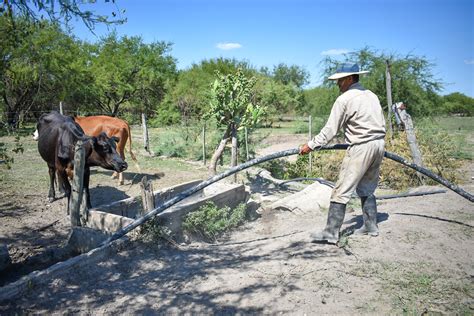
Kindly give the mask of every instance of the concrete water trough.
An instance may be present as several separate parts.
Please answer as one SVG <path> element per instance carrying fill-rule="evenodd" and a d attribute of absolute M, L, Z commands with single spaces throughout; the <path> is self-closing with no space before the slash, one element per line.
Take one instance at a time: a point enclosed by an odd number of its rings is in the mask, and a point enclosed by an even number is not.
<path fill-rule="evenodd" d="M 226 206 L 234 209 L 238 204 L 247 202 L 250 195 L 245 189 L 244 184 L 234 184 L 222 182 L 217 182 L 209 186 L 167 209 L 168 214 L 160 218 L 160 225 L 164 227 L 170 235 L 178 241 L 182 239 L 182 234 L 181 225 L 184 218 L 190 212 L 195 211 L 208 202 L 212 201 L 219 208 Z M 145 213 L 141 197 L 132 197 L 106 205 L 93 208 L 89 210 L 88 217 L 85 226 L 109 234 L 117 231 L 132 223 L 135 219 L 140 217 Z M 202 180 L 195 180 L 153 192 L 155 207 L 183 192 L 199 184 Z"/>

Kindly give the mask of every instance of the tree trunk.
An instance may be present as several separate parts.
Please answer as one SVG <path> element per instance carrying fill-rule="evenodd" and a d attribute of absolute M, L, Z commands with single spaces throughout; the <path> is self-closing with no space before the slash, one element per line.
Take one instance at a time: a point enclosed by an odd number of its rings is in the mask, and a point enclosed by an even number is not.
<path fill-rule="evenodd" d="M 232 142 L 231 161 L 231 166 L 233 167 L 237 166 L 238 150 L 237 127 L 233 123 L 231 131 L 232 138 Z M 237 174 L 234 174 L 233 179 L 235 183 L 237 180 Z"/>
<path fill-rule="evenodd" d="M 229 125 L 221 140 L 219 145 L 215 151 L 210 161 L 209 168 L 208 168 L 210 176 L 214 176 L 216 173 L 217 166 L 217 162 L 219 158 L 222 154 L 224 150 L 226 144 L 229 139 L 229 135 L 231 130 Z"/>

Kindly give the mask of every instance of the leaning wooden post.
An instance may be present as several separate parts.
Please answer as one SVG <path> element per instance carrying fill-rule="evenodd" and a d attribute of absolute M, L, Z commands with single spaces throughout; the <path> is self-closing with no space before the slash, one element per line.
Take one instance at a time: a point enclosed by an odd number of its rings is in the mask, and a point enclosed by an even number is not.
<path fill-rule="evenodd" d="M 144 147 L 147 152 L 150 153 L 149 143 L 148 128 L 147 130 L 146 118 L 145 113 L 142 113 L 142 119 L 143 137 Z"/>
<path fill-rule="evenodd" d="M 63 111 L 63 105 L 62 101 L 60 101 L 59 106 L 60 114 L 63 115 L 64 114 Z"/>
<path fill-rule="evenodd" d="M 81 226 L 81 215 L 82 217 L 86 216 L 85 221 L 87 217 L 87 214 L 81 214 L 81 208 L 81 203 L 83 199 L 83 183 L 85 160 L 85 152 L 82 140 L 78 140 L 75 146 L 74 163 L 74 176 L 73 180 L 70 200 L 71 224 L 73 227 L 77 226 Z"/>
<path fill-rule="evenodd" d="M 141 180 L 140 184 L 142 201 L 142 206 L 143 206 L 140 214 L 138 214 L 138 217 L 141 217 L 147 213 L 155 208 L 155 201 L 153 192 L 153 188 L 152 181 L 149 181 L 145 175 Z"/>
<path fill-rule="evenodd" d="M 312 117 L 310 114 L 309 119 L 309 140 L 313 139 L 312 138 Z M 312 171 L 312 153 L 310 152 L 308 156 L 309 158 L 309 175 L 311 175 Z"/>
<path fill-rule="evenodd" d="M 237 129 L 235 125 L 235 123 L 232 127 L 231 134 L 232 137 L 231 141 L 232 145 L 231 152 L 231 167 L 233 167 L 237 166 L 238 158 L 238 142 Z M 237 174 L 234 174 L 233 177 L 234 182 L 238 181 L 237 180 Z"/>
<path fill-rule="evenodd" d="M 389 130 L 389 134 L 392 139 L 393 136 L 393 132 L 391 120 L 392 99 L 391 84 L 391 80 L 390 67 L 389 60 L 386 60 L 386 91 L 387 95 L 388 111 L 387 118 Z"/>
<path fill-rule="evenodd" d="M 417 166 L 423 167 L 422 155 L 420 150 L 417 144 L 415 132 L 413 123 L 411 117 L 405 109 L 400 112 L 400 118 L 404 123 L 407 140 L 412 155 L 413 161 Z M 424 184 L 424 178 L 422 174 L 417 171 L 417 175 L 421 183 Z"/>

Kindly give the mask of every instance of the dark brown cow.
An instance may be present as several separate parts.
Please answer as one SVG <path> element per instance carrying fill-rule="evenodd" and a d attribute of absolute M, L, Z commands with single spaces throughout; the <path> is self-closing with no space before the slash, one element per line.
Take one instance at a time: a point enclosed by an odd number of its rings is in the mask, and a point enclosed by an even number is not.
<path fill-rule="evenodd" d="M 75 121 L 79 124 L 84 131 L 86 135 L 92 136 L 96 136 L 103 132 L 104 132 L 110 137 L 118 137 L 117 151 L 125 161 L 124 149 L 128 139 L 129 141 L 129 150 L 131 158 L 136 162 L 137 160 L 132 151 L 132 142 L 130 128 L 127 122 L 118 118 L 103 115 L 101 116 L 75 117 Z M 122 173 L 118 173 L 120 184 L 124 183 Z M 112 177 L 116 177 L 117 173 L 114 173 Z"/>
<path fill-rule="evenodd" d="M 68 199 L 68 212 L 71 187 L 68 180 L 67 171 L 73 168 L 75 143 L 80 139 L 84 141 L 85 157 L 84 180 L 84 192 L 86 195 L 87 207 L 91 208 L 89 189 L 90 166 L 99 166 L 106 169 L 121 172 L 127 168 L 127 164 L 118 154 L 116 150 L 116 144 L 117 138 L 109 138 L 104 132 L 96 137 L 87 137 L 79 125 L 74 122 L 73 118 L 62 115 L 56 112 L 42 115 L 38 121 L 37 128 L 39 134 L 38 139 L 38 150 L 41 156 L 46 162 L 49 168 L 50 180 L 50 187 L 48 196 L 51 201 L 55 200 L 54 181 L 56 172 L 58 176 L 59 183 L 63 188 Z"/>

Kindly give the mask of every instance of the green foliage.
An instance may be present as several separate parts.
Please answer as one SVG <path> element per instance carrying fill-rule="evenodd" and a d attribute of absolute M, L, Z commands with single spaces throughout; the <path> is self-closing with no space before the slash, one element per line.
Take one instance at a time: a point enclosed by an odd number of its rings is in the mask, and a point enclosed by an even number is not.
<path fill-rule="evenodd" d="M 184 138 L 180 131 L 183 130 L 181 129 L 178 131 L 168 131 L 165 133 L 161 133 L 158 139 L 153 142 L 153 151 L 157 156 L 177 157 L 182 158 L 187 157 L 188 152 L 187 151 L 187 143 Z"/>
<path fill-rule="evenodd" d="M 14 159 L 12 155 L 9 151 L 9 147 L 6 143 L 2 142 L 0 142 L 0 164 L 3 163 L 7 168 L 9 170 L 14 162 Z M 19 136 L 15 136 L 14 142 L 12 147 L 14 147 L 10 149 L 10 151 L 16 154 L 20 153 L 23 154 L 24 150 L 23 144 L 19 142 L 21 141 Z"/>
<path fill-rule="evenodd" d="M 294 112 L 294 111 L 304 107 L 304 95 L 302 91 L 292 84 L 285 85 L 272 79 L 269 77 L 259 76 L 255 86 L 253 100 L 258 104 L 259 104 L 266 109 L 266 115 L 270 117 L 280 117 L 288 113 Z"/>
<path fill-rule="evenodd" d="M 306 102 L 305 107 L 301 109 L 301 112 L 315 116 L 329 115 L 329 114 L 335 101 L 339 94 L 339 89 L 335 86 L 327 87 L 321 86 L 314 88 L 305 90 L 304 94 Z"/>
<path fill-rule="evenodd" d="M 254 77 L 248 78 L 240 67 L 235 74 L 224 75 L 218 72 L 217 77 L 212 86 L 211 95 L 210 109 L 207 116 L 215 118 L 219 126 L 232 126 L 237 129 L 241 127 L 249 127 L 259 123 L 265 112 L 265 108 L 251 102 L 252 94 L 252 89 L 256 81 Z"/>
<path fill-rule="evenodd" d="M 3 96 L 0 105 L 4 114 L 4 119 L 10 127 L 18 128 L 22 120 L 30 111 L 49 110 L 53 104 L 57 106 L 60 100 L 73 104 L 86 100 L 91 79 L 85 68 L 86 63 L 85 52 L 79 44 L 53 24 L 43 22 L 38 25 L 29 23 L 21 19 L 16 19 L 13 26 L 10 19 L 0 15 L 1 52 L 5 58 L 1 64 L 0 79 L 0 92 Z"/>
<path fill-rule="evenodd" d="M 58 2 L 47 0 L 21 1 L 23 0 L 8 0 L 0 4 L 0 12 L 9 17 L 16 16 L 21 16 L 31 22 L 39 22 L 48 17 L 53 23 L 63 23 L 67 26 L 72 18 L 81 19 L 88 29 L 92 31 L 96 24 L 122 24 L 127 20 L 120 15 L 126 11 L 118 9 L 114 1 L 112 1 L 115 7 L 111 13 L 112 17 L 104 15 L 99 15 L 92 11 L 82 9 L 80 5 L 84 5 L 85 1 L 70 0 L 68 1 L 58 1 Z M 96 1 L 88 1 L 89 4 Z"/>
<path fill-rule="evenodd" d="M 135 106 L 135 110 L 150 110 L 163 99 L 170 84 L 169 80 L 174 80 L 176 73 L 176 60 L 167 54 L 171 48 L 171 43 L 156 42 L 145 44 L 140 36 L 118 38 L 117 33 L 111 33 L 96 44 L 91 46 L 90 70 L 94 79 L 94 106 L 105 112 L 116 116 L 122 104 L 130 103 L 141 106 Z"/>
<path fill-rule="evenodd" d="M 275 81 L 282 84 L 286 86 L 289 85 L 293 85 L 300 89 L 309 82 L 309 74 L 304 68 L 294 65 L 289 66 L 283 63 L 281 63 L 273 67 L 272 77 Z"/>
<path fill-rule="evenodd" d="M 387 110 L 386 84 L 385 81 L 386 61 L 389 61 L 390 67 L 392 90 L 392 98 L 393 102 L 403 101 L 409 104 L 410 114 L 417 116 L 430 114 L 434 114 L 442 107 L 441 100 L 437 93 L 442 89 L 442 83 L 440 79 L 434 78 L 432 69 L 435 65 L 424 57 L 416 56 L 409 54 L 405 56 L 398 56 L 394 54 L 381 53 L 367 47 L 347 54 L 342 62 L 348 62 L 358 63 L 362 69 L 371 71 L 366 75 L 362 75 L 360 80 L 363 85 L 375 93 L 379 98 L 384 109 Z M 332 87 L 334 83 L 326 79 L 341 63 L 341 61 L 326 56 L 322 63 L 325 69 L 324 74 L 324 87 Z"/>
<path fill-rule="evenodd" d="M 201 236 L 210 241 L 215 241 L 223 233 L 238 226 L 244 222 L 246 214 L 246 205 L 243 203 L 239 204 L 235 209 L 231 209 L 228 207 L 218 208 L 213 202 L 209 202 L 195 211 L 188 214 L 183 222 L 183 229 L 189 233 Z"/>
<path fill-rule="evenodd" d="M 469 97 L 461 93 L 453 93 L 442 97 L 443 107 L 444 113 L 455 114 L 465 116 L 474 116 L 474 98 Z"/>

